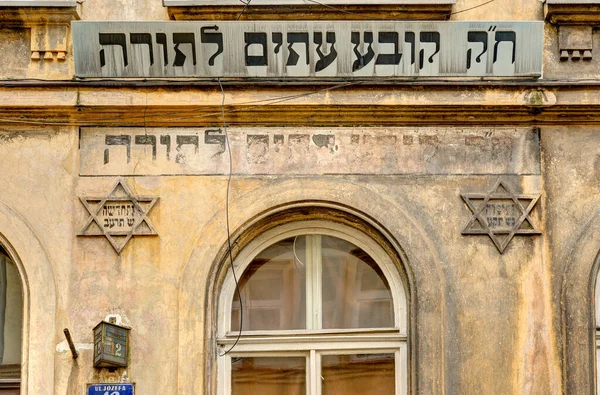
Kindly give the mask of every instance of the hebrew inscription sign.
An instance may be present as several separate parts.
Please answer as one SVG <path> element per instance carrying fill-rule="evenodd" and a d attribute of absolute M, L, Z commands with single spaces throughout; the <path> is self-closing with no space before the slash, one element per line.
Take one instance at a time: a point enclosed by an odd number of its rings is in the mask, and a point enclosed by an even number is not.
<path fill-rule="evenodd" d="M 382 21 L 332 21 L 318 22 L 296 21 L 224 22 L 200 21 L 158 22 L 105 22 L 75 21 L 72 25 L 76 75 L 80 77 L 195 77 L 202 78 L 229 77 L 296 78 L 301 77 L 324 78 L 407 77 L 462 76 L 468 77 L 501 76 L 540 76 L 542 64 L 543 22 L 404 22 Z"/>
<path fill-rule="evenodd" d="M 466 193 L 461 195 L 463 199 L 473 214 L 470 220 L 462 232 L 465 235 L 488 235 L 501 254 L 502 254 L 515 235 L 533 235 L 541 233 L 531 218 L 530 213 L 535 206 L 540 196 L 539 194 L 516 194 L 506 183 L 499 179 L 487 193 Z"/>
<path fill-rule="evenodd" d="M 411 128 L 407 127 L 375 128 L 234 128 L 228 128 L 231 147 L 234 175 L 255 175 L 388 174 L 505 174 L 540 175 L 540 154 L 538 129 L 526 128 Z M 225 175 L 230 171 L 224 131 L 218 128 L 108 128 L 82 127 L 80 135 L 80 176 L 189 175 Z"/>
<path fill-rule="evenodd" d="M 118 255 L 133 236 L 152 236 L 158 234 L 147 215 L 157 201 L 158 197 L 137 197 L 131 192 L 126 184 L 119 180 L 111 189 L 106 196 L 92 197 L 80 197 L 81 202 L 90 214 L 78 236 L 105 236 Z"/>

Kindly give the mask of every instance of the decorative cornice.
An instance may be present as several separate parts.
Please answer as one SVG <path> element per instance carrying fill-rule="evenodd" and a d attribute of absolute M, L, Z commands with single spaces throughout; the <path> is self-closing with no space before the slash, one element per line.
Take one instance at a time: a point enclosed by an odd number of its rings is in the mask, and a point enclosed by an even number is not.
<path fill-rule="evenodd" d="M 237 20 L 239 15 L 239 20 L 447 20 L 451 14 L 452 3 L 439 4 L 422 2 L 424 4 L 400 4 L 396 5 L 384 4 L 344 5 L 337 5 L 330 7 L 312 4 L 284 5 L 252 5 L 246 8 L 243 4 L 228 6 L 217 5 L 195 6 L 168 6 L 169 17 L 174 20 Z"/>
<path fill-rule="evenodd" d="M 269 125 L 360 126 L 439 125 L 486 125 L 599 124 L 600 117 L 600 86 L 558 87 L 553 88 L 517 86 L 478 87 L 474 86 L 360 86 L 332 89 L 320 87 L 239 87 L 225 85 L 225 117 L 228 125 L 262 126 Z M 219 87 L 163 87 L 145 88 L 106 87 L 99 89 L 90 87 L 0 88 L 0 125 L 13 127 L 38 125 L 77 126 L 222 126 L 222 93 Z"/>
<path fill-rule="evenodd" d="M 576 0 L 572 1 L 562 0 L 546 0 L 544 7 L 545 15 L 546 20 L 551 23 L 561 25 L 595 25 L 600 24 L 600 0 Z"/>
<path fill-rule="evenodd" d="M 558 25 L 559 41 L 559 57 L 560 61 L 588 61 L 592 60 L 593 54 L 592 30 L 594 25 L 600 25 L 600 0 L 546 0 L 544 6 L 546 20 L 551 23 Z"/>
<path fill-rule="evenodd" d="M 79 6 L 71 6 L 71 2 L 63 2 L 69 5 L 61 6 L 42 7 L 38 6 L 0 6 L 0 27 L 7 28 L 26 28 L 31 29 L 31 39 L 30 43 L 31 55 L 31 59 L 36 61 L 41 60 L 54 60 L 65 61 L 70 33 L 70 21 L 79 19 Z M 35 4 L 43 4 L 43 2 L 35 2 Z M 1 4 L 5 4 L 8 2 L 2 2 Z"/>

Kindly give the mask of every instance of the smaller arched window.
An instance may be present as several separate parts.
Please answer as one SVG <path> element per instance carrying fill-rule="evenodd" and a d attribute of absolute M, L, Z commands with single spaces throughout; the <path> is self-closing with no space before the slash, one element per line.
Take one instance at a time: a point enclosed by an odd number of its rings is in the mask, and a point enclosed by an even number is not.
<path fill-rule="evenodd" d="M 393 260 L 374 240 L 350 227 L 322 221 L 309 221 L 283 225 L 267 231 L 244 248 L 233 263 L 238 274 L 238 288 L 231 269 L 226 276 L 219 302 L 218 346 L 219 394 L 315 395 L 340 394 L 350 395 L 389 394 L 403 395 L 407 393 L 407 306 L 405 289 Z"/>
<path fill-rule="evenodd" d="M 19 394 L 21 370 L 21 353 L 23 313 L 23 295 L 20 275 L 17 266 L 6 251 L 0 245 L 0 394 Z"/>
<path fill-rule="evenodd" d="M 600 395 L 600 271 L 596 275 L 595 292 L 595 313 L 594 338 L 596 361 L 596 394 Z"/>

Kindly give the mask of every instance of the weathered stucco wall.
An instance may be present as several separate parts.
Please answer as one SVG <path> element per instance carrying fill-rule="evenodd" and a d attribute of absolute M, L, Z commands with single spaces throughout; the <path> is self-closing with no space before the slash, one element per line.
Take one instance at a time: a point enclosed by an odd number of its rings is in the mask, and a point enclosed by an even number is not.
<path fill-rule="evenodd" d="M 125 380 L 136 382 L 138 394 L 200 394 L 215 386 L 212 331 L 216 306 L 210 291 L 219 289 L 218 274 L 227 240 L 225 202 L 228 167 L 222 112 L 226 113 L 233 157 L 229 220 L 234 240 L 265 212 L 307 201 L 355 209 L 381 226 L 400 247 L 410 276 L 412 394 L 594 394 L 593 289 L 600 243 L 599 191 L 600 173 L 600 136 L 596 127 L 600 97 L 594 81 L 582 86 L 579 82 L 598 78 L 597 57 L 588 61 L 559 61 L 558 26 L 546 23 L 542 79 L 486 82 L 445 81 L 435 84 L 359 85 L 335 89 L 307 86 L 241 86 L 228 82 L 223 93 L 218 85 L 138 86 L 132 83 L 72 82 L 74 67 L 70 42 L 65 60 L 31 60 L 30 28 L 12 25 L 0 30 L 0 52 L 7 54 L 0 79 L 0 192 L 0 242 L 15 259 L 24 282 L 23 393 L 36 394 L 43 388 L 58 394 L 82 394 L 90 382 Z M 90 214 L 79 199 L 103 198 L 119 179 L 136 195 L 160 198 L 148 215 L 159 235 L 134 237 L 118 255 L 105 238 L 78 236 Z M 499 179 L 520 195 L 542 195 L 530 214 L 541 235 L 516 235 L 502 254 L 487 235 L 462 235 L 472 213 L 461 195 L 488 194 Z M 132 327 L 130 367 L 112 372 L 92 368 L 92 328 L 110 314 L 118 315 L 123 323 Z M 481 0 L 457 0 L 451 21 L 544 20 L 543 4 L 537 1 L 505 0 L 462 12 L 481 4 Z M 83 20 L 169 20 L 168 10 L 157 0 L 111 1 L 82 1 L 78 13 Z M 69 327 L 81 356 L 72 360 L 62 329 Z M 37 80 L 16 86 L 10 79 L 67 80 L 51 86 Z M 129 144 L 107 145 L 107 136 L 130 136 Z M 173 144 L 170 152 L 160 137 L 169 135 Z M 177 136 L 195 137 L 178 146 Z M 154 159 L 149 137 L 158 142 Z"/>
<path fill-rule="evenodd" d="M 464 236 L 460 234 L 471 215 L 460 194 L 488 191 L 500 174 L 478 175 L 460 174 L 460 167 L 472 165 L 457 155 L 452 174 L 330 175 L 306 175 L 234 176 L 231 186 L 230 222 L 234 230 L 259 213 L 281 204 L 307 200 L 323 200 L 354 207 L 380 222 L 403 247 L 414 275 L 417 303 L 415 321 L 418 389 L 423 393 L 561 393 L 558 305 L 550 294 L 564 266 L 560 261 L 548 261 L 548 235 L 568 243 L 582 225 L 556 217 L 561 224 L 549 229 L 555 214 L 565 215 L 575 209 L 587 214 L 585 199 L 574 204 L 573 190 L 559 192 L 565 170 L 560 161 L 585 168 L 586 151 L 596 158 L 589 140 L 594 132 L 584 132 L 588 139 L 542 129 L 544 163 L 549 174 L 541 177 L 539 152 L 535 144 L 525 149 L 513 160 L 538 163 L 525 173 L 503 177 L 514 188 L 531 194 L 557 190 L 561 198 L 545 200 L 533 213 L 533 218 L 545 234 L 541 236 L 516 236 L 502 256 L 486 236 Z M 159 232 L 159 237 L 135 237 L 118 257 L 106 239 L 76 237 L 88 214 L 76 197 L 102 196 L 114 185 L 115 177 L 78 177 L 78 161 L 87 154 L 79 148 L 79 135 L 75 129 L 28 129 L 3 131 L 1 172 L 5 187 L 0 193 L 0 200 L 18 212 L 39 237 L 48 254 L 57 287 L 55 372 L 57 392 L 81 393 L 86 383 L 100 379 L 92 367 L 91 328 L 108 314 L 119 314 L 132 329 L 131 365 L 126 373 L 142 393 L 172 392 L 179 385 L 184 394 L 202 388 L 204 343 L 204 291 L 212 264 L 226 240 L 224 203 L 226 176 L 151 176 L 124 178 L 135 194 L 161 197 L 149 216 Z M 82 357 L 73 362 L 62 338 L 62 327 L 70 327 Z M 459 131 L 468 137 L 477 128 L 422 129 L 440 137 Z M 386 147 L 375 140 L 367 148 L 376 158 Z M 572 181 L 569 188 L 588 188 L 585 182 Z M 363 172 L 386 165 L 375 160 Z M 332 169 L 344 173 L 345 164 L 334 164 Z M 430 147 L 432 157 L 444 147 Z M 255 133 L 270 133 L 271 129 L 256 129 Z M 470 150 L 487 149 L 483 146 L 471 145 Z M 363 134 L 382 130 L 362 129 Z M 181 307 L 194 304 L 196 311 Z M 532 129 L 522 128 L 517 133 L 527 133 Z M 555 250 L 563 250 L 559 241 Z"/>

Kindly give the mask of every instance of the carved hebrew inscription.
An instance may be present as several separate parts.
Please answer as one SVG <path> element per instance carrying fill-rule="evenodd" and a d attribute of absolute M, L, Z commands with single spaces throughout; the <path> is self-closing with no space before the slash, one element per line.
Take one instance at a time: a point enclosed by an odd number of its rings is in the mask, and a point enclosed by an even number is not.
<path fill-rule="evenodd" d="M 147 215 L 157 201 L 159 197 L 136 197 L 122 181 L 117 181 L 106 196 L 98 197 L 80 197 L 80 200 L 90 215 L 81 230 L 78 236 L 104 236 L 119 255 L 132 236 L 152 236 L 158 234 Z"/>
<path fill-rule="evenodd" d="M 541 72 L 543 22 L 399 22 L 355 21 L 349 22 L 263 21 L 259 24 L 251 22 L 142 22 L 133 24 L 122 22 L 83 22 L 73 22 L 76 74 L 80 77 L 275 77 L 392 77 L 437 76 L 539 76 Z"/>
<path fill-rule="evenodd" d="M 233 164 L 233 174 L 413 174 L 540 174 L 539 134 L 535 128 L 494 128 L 490 129 L 468 128 L 315 128 L 235 128 L 228 128 Z M 80 175 L 221 175 L 229 173 L 229 164 L 225 133 L 219 128 L 105 128 L 83 127 L 81 131 L 81 148 Z"/>
<path fill-rule="evenodd" d="M 473 215 L 462 232 L 463 235 L 488 235 L 500 253 L 503 253 L 510 242 L 515 235 L 532 235 L 541 234 L 530 215 L 540 196 L 539 194 L 516 194 L 503 180 L 499 179 L 487 193 L 466 193 L 461 195 Z"/>

